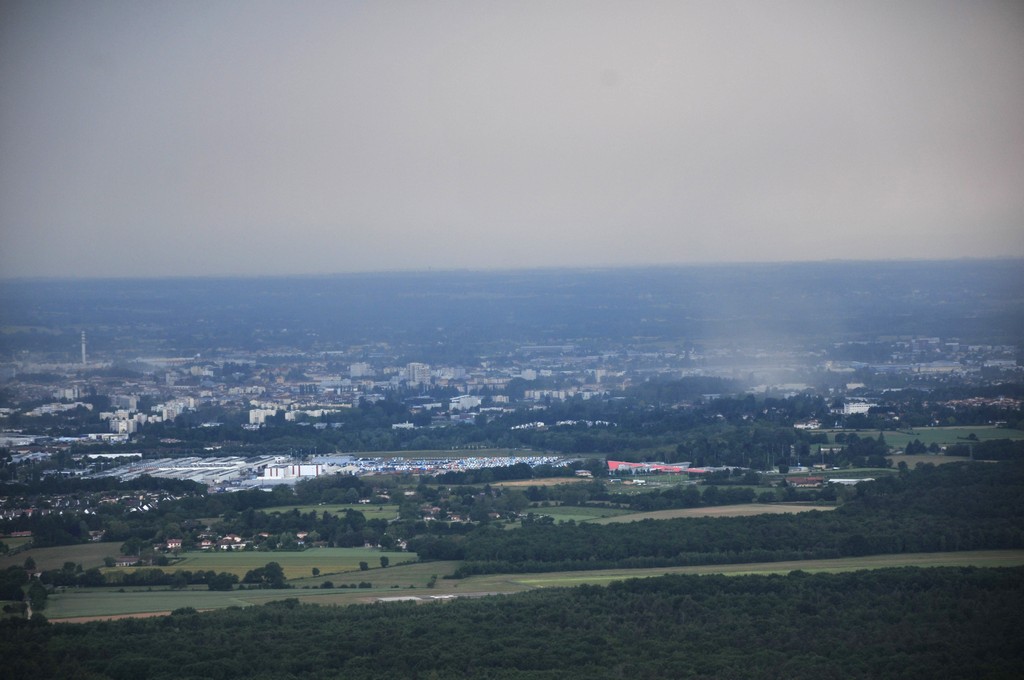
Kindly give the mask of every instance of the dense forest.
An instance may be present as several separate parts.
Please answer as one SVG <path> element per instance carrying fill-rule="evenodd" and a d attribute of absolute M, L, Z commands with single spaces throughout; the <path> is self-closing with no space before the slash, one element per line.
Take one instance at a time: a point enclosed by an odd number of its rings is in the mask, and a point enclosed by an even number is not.
<path fill-rule="evenodd" d="M 259 607 L 203 613 L 184 608 L 167 617 L 53 626 L 42 621 L 9 620 L 0 623 L 0 654 L 8 678 L 154 679 L 227 678 L 552 678 L 808 678 L 1016 678 L 1024 664 L 1024 569 L 904 568 L 836 574 L 793 572 L 786 576 L 668 576 L 592 586 L 430 604 L 388 603 L 342 608 L 322 607 L 285 600 Z"/>

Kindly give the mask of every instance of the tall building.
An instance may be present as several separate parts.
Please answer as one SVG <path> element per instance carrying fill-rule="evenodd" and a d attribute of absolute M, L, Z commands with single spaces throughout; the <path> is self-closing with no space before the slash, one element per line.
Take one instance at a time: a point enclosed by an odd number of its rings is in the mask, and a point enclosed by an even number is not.
<path fill-rule="evenodd" d="M 430 366 L 426 364 L 413 362 L 406 365 L 406 380 L 411 383 L 420 384 L 429 383 L 431 379 L 431 375 Z"/>
<path fill-rule="evenodd" d="M 267 417 L 274 417 L 278 413 L 277 409 L 250 409 L 249 414 L 249 421 L 250 425 L 255 425 L 260 426 L 264 425 Z"/>
<path fill-rule="evenodd" d="M 350 364 L 350 377 L 353 378 L 369 377 L 373 376 L 373 369 L 369 363 L 361 362 Z"/>

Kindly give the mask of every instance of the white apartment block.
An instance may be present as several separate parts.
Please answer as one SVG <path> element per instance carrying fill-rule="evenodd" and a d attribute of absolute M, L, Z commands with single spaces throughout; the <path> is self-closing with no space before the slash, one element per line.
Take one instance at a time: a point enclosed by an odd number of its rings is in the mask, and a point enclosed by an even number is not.
<path fill-rule="evenodd" d="M 272 417 L 276 415 L 278 411 L 277 409 L 250 409 L 249 414 L 249 425 L 261 426 L 264 425 L 267 417 Z"/>
<path fill-rule="evenodd" d="M 420 384 L 429 383 L 431 379 L 431 371 L 429 365 L 421 363 L 414 362 L 407 364 L 405 371 L 407 382 Z"/>

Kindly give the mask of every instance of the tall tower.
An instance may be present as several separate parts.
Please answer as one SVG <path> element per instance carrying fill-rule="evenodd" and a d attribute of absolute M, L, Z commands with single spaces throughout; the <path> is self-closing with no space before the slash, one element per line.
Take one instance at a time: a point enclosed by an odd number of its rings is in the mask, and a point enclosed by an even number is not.
<path fill-rule="evenodd" d="M 81 333 L 81 361 L 82 365 L 86 365 L 87 361 L 86 352 L 86 334 L 84 330 Z"/>

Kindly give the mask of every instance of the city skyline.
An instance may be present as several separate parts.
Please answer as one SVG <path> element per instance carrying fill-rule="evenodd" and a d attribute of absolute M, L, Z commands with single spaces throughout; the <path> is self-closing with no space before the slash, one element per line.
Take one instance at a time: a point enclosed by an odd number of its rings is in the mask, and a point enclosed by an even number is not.
<path fill-rule="evenodd" d="M 295 8 L 273 3 L 12 3 L 0 8 L 0 206 L 0 277 L 122 277 L 295 275 L 382 271 L 669 265 L 726 262 L 1024 257 L 1024 138 L 1019 113 L 1024 107 L 1024 10 L 1005 3 L 785 3 L 767 8 L 753 3 L 567 3 L 536 5 L 306 3 Z"/>

